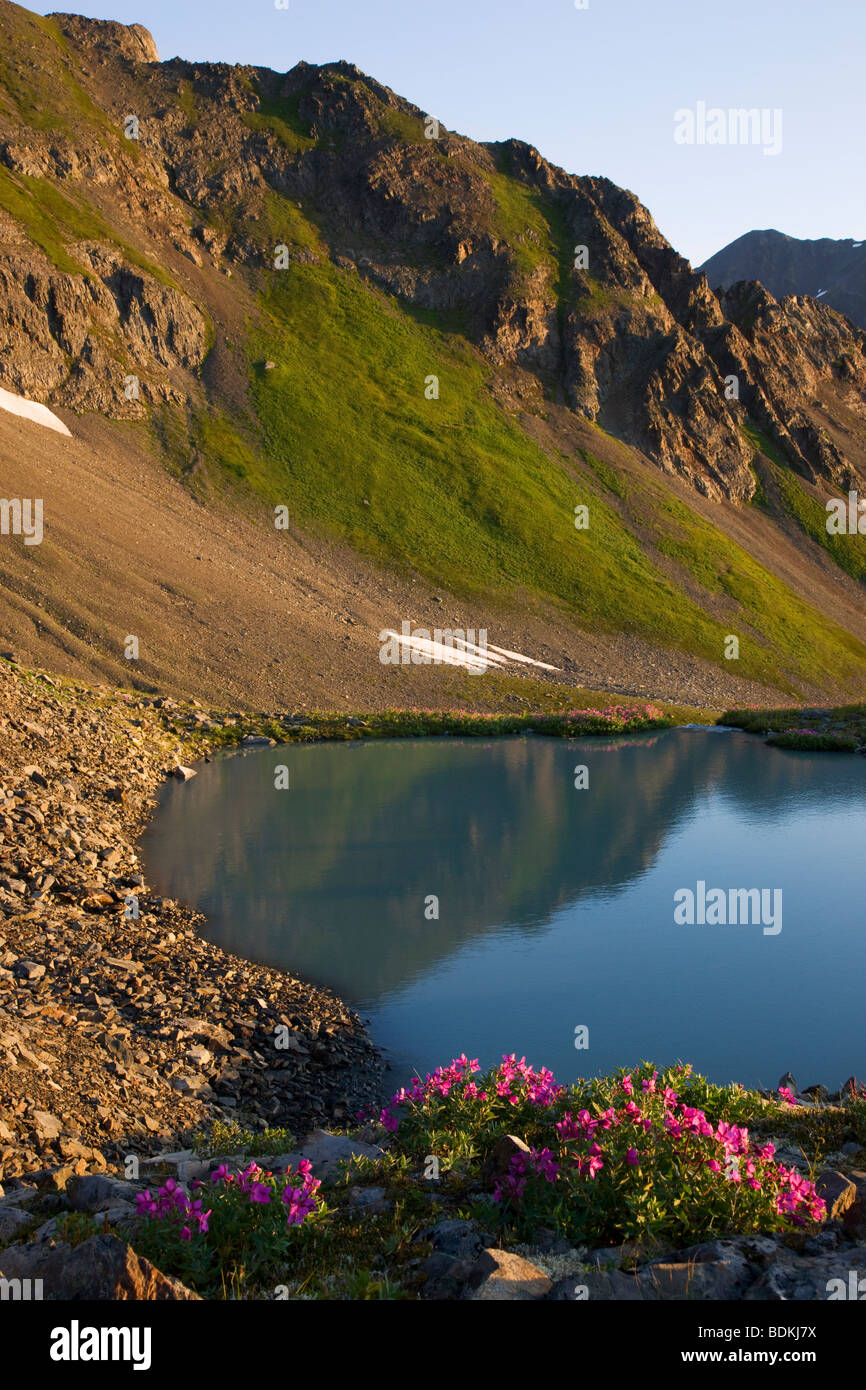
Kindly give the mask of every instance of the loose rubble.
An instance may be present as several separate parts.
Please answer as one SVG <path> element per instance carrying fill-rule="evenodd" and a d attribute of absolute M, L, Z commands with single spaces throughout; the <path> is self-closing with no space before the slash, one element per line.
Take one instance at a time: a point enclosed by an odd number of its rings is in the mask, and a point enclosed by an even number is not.
<path fill-rule="evenodd" d="M 142 876 L 134 840 L 165 777 L 189 774 L 183 756 L 201 756 L 174 727 L 175 702 L 76 686 L 27 672 L 0 661 L 0 1185 L 50 1172 L 59 1191 L 69 1177 L 97 1172 L 183 1144 L 214 1120 L 235 1121 L 253 1130 L 279 1126 L 300 1137 L 323 1122 L 340 1123 L 378 1095 L 381 1064 L 358 1016 L 332 995 L 271 969 L 241 961 L 199 938 L 200 915 L 151 891 Z M 204 719 L 184 710 L 183 718 L 200 730 Z M 278 1026 L 291 1046 L 275 1047 Z"/>

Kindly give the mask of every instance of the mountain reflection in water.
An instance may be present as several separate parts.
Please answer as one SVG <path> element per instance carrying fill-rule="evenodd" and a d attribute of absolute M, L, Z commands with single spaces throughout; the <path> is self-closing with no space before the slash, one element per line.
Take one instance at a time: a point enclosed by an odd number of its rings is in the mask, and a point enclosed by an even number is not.
<path fill-rule="evenodd" d="M 166 786 L 160 811 L 144 837 L 144 859 L 156 889 L 196 905 L 208 915 L 207 937 L 230 951 L 328 986 L 370 1018 L 373 1037 L 392 1053 L 400 1081 L 413 1068 L 429 1069 L 464 1050 L 488 1063 L 513 1050 L 565 1080 L 641 1060 L 689 1060 L 714 1079 L 772 1084 L 789 1068 L 803 1085 L 818 1080 L 834 1086 L 864 1066 L 866 934 L 863 929 L 863 848 L 866 843 L 866 762 L 858 757 L 782 753 L 740 733 L 678 729 L 648 738 L 564 741 L 544 738 L 400 740 L 273 748 L 213 761 L 190 784 Z M 676 926 L 673 893 L 699 880 L 721 887 L 781 888 L 784 901 L 784 930 L 770 938 L 757 926 Z M 290 769 L 290 789 L 275 790 L 273 770 L 281 763 Z M 576 1026 L 589 1027 L 589 1051 L 574 1048 Z M 575 789 L 575 768 L 589 767 L 589 788 Z"/>

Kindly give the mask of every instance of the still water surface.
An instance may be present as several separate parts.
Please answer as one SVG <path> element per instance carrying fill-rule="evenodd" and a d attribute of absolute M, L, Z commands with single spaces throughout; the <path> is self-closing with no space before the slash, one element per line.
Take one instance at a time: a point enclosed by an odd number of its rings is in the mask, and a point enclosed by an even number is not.
<path fill-rule="evenodd" d="M 735 731 L 675 730 L 619 740 L 425 739 L 271 748 L 215 760 L 188 784 L 170 784 L 143 844 L 144 865 L 156 890 L 197 905 L 208 917 L 207 937 L 234 953 L 330 987 L 370 1020 L 372 1036 L 391 1056 L 396 1082 L 466 1052 L 488 1065 L 512 1050 L 566 1080 L 638 1061 L 689 1061 L 714 1080 L 774 1085 L 789 1068 L 800 1082 L 837 1085 L 866 1066 L 866 759 L 783 752 Z M 710 888 L 782 889 L 782 931 L 767 935 L 761 925 L 677 925 L 673 894 L 701 880 Z M 289 766 L 290 789 L 275 790 L 274 768 Z M 575 1028 L 589 1028 L 589 1051 L 575 1049 Z M 589 788 L 575 789 L 577 766 L 588 767 Z M 429 918 L 431 896 L 438 898 L 438 920 Z"/>

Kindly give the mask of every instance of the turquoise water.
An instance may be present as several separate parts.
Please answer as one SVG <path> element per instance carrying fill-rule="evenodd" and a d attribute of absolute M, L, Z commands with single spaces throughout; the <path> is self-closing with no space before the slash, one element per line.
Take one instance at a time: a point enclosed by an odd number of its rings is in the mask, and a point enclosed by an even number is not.
<path fill-rule="evenodd" d="M 208 915 L 208 938 L 235 953 L 330 987 L 369 1019 L 373 1038 L 388 1052 L 397 1080 L 466 1052 L 488 1063 L 511 1051 L 567 1080 L 639 1061 L 689 1061 L 714 1080 L 773 1085 L 790 1069 L 801 1085 L 821 1081 L 833 1088 L 852 1074 L 866 1074 L 866 759 L 784 752 L 736 731 L 674 730 L 655 735 L 613 739 L 425 739 L 271 748 L 215 760 L 187 784 L 170 784 L 142 846 L 147 873 L 157 891 L 192 902 Z M 712 888 L 781 890 L 781 914 L 769 931 L 766 918 L 733 925 L 676 923 L 674 894 Z M 289 768 L 289 789 L 275 789 L 276 766 Z M 578 766 L 588 768 L 588 788 L 575 788 Z"/>

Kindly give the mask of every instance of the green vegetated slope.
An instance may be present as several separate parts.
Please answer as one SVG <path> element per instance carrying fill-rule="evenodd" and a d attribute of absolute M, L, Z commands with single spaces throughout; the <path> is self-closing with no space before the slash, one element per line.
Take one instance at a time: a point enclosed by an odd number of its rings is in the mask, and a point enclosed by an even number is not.
<path fill-rule="evenodd" d="M 756 425 L 750 424 L 743 430 L 759 455 L 763 456 L 764 466 L 778 493 L 778 509 L 781 516 L 792 519 L 802 532 L 824 549 L 839 568 L 856 580 L 866 583 L 866 541 L 861 534 L 835 533 L 828 531 L 827 495 L 822 495 L 815 486 L 808 484 L 789 467 L 782 453 Z M 768 511 L 767 497 L 759 478 L 759 486 L 753 502 Z M 847 500 L 847 491 L 837 488 L 830 495 Z"/>
<path fill-rule="evenodd" d="M 522 590 L 555 601 L 581 626 L 631 632 L 720 661 L 727 633 L 740 633 L 740 673 L 765 680 L 820 679 L 830 668 L 843 678 L 863 670 L 866 651 L 854 638 L 825 619 L 722 533 L 660 489 L 635 500 L 663 552 L 677 560 L 710 595 L 732 599 L 731 617 L 719 623 L 655 566 L 605 492 L 622 495 L 624 484 L 613 467 L 595 461 L 598 483 L 577 459 L 578 475 L 542 450 L 498 405 L 487 388 L 488 368 L 462 338 L 426 327 L 353 274 L 321 262 L 273 272 L 263 296 L 262 323 L 251 335 L 252 392 L 262 429 L 262 452 L 247 479 L 272 504 L 285 503 L 298 523 L 319 523 L 383 562 L 406 565 L 456 592 L 517 597 Z M 574 528 L 574 507 L 582 502 L 591 508 L 588 530 Z M 439 399 L 426 399 L 425 381 L 438 377 Z M 278 365 L 262 371 L 266 358 Z"/>
<path fill-rule="evenodd" d="M 866 582 L 866 545 L 862 536 L 843 533 L 834 534 L 827 531 L 828 512 L 825 507 L 790 470 L 774 466 L 772 471 L 787 511 L 797 522 L 803 531 L 826 550 L 837 565 L 854 579 Z M 846 497 L 845 493 L 840 491 L 837 496 Z"/>

